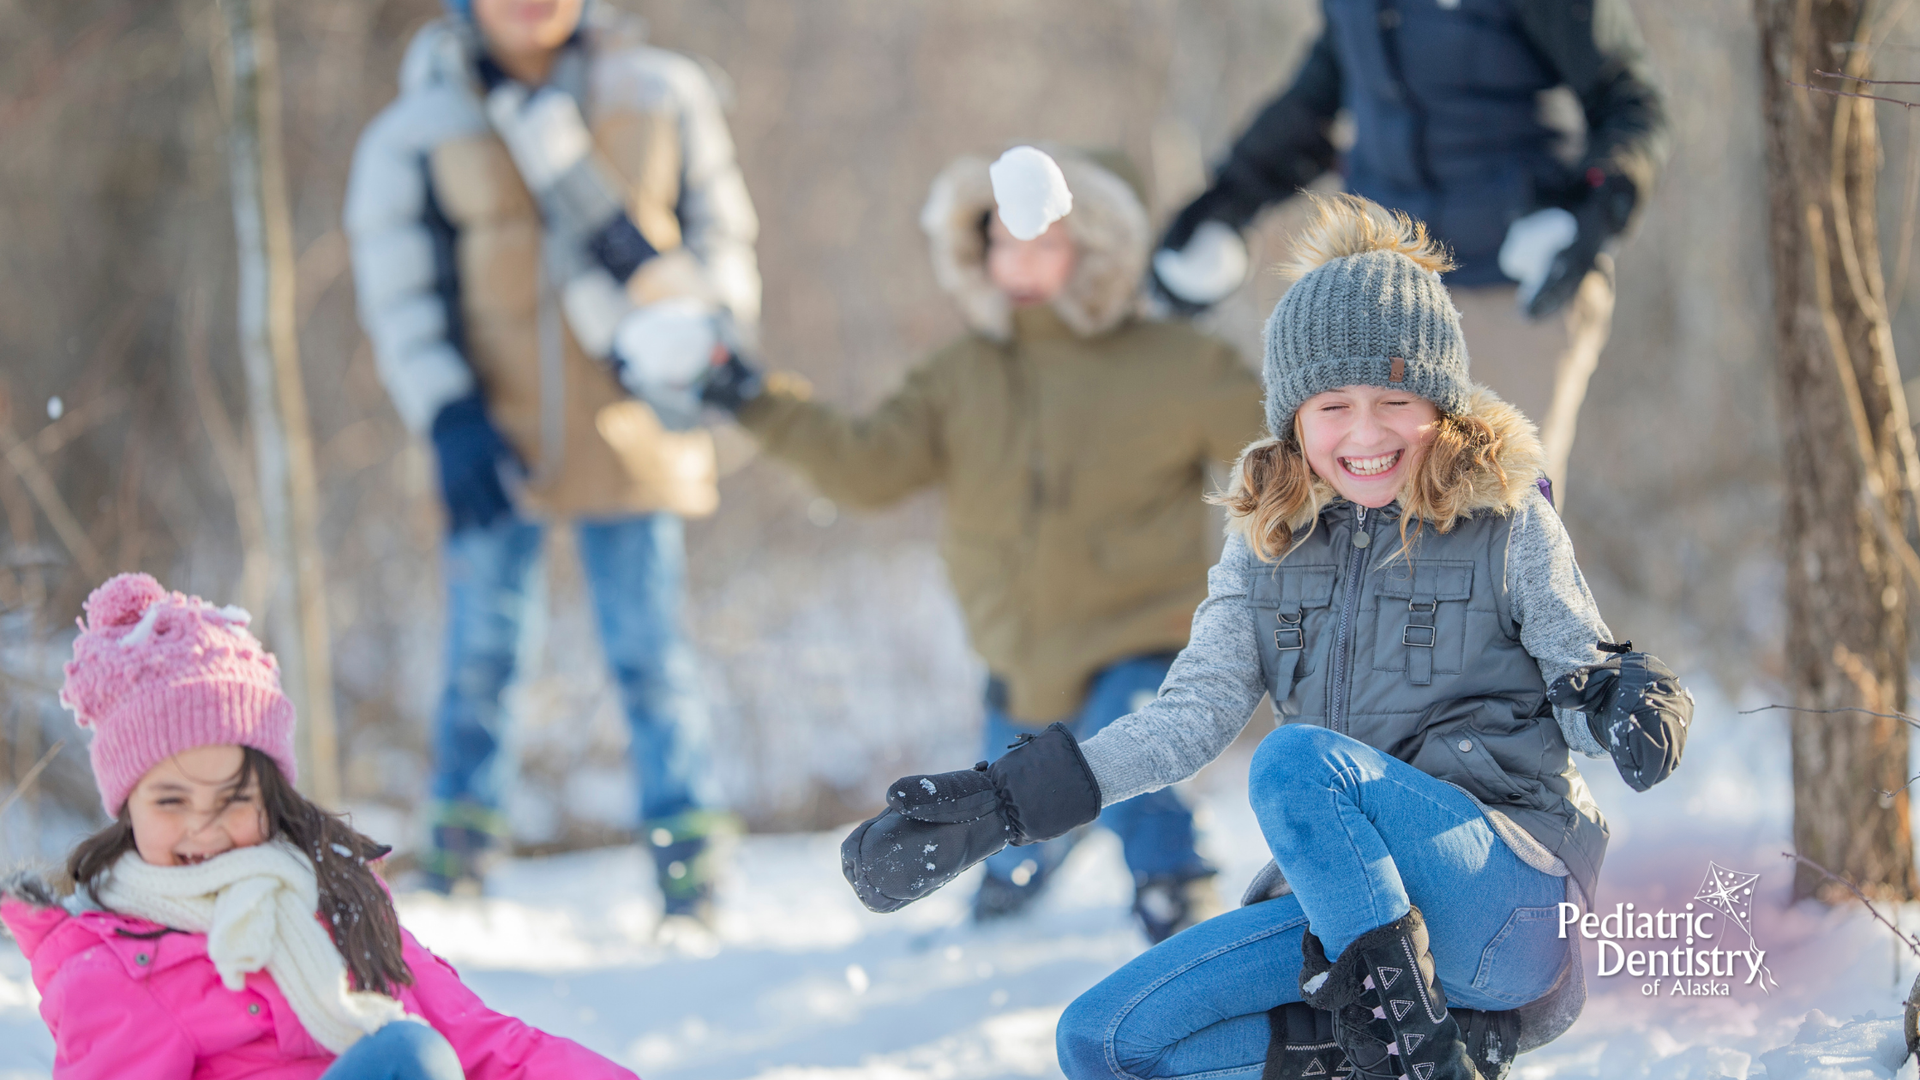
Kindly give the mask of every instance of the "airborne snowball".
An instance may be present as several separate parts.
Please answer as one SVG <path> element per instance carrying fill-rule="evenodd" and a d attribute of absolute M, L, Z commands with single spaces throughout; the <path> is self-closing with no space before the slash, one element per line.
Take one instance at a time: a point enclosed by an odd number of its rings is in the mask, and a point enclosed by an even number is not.
<path fill-rule="evenodd" d="M 1072 197 L 1059 166 L 1050 156 L 1032 146 L 1018 146 L 1009 150 L 988 168 L 1000 219 L 1015 238 L 1029 241 L 1043 234 L 1051 224 L 1065 216 L 1072 209 Z"/>

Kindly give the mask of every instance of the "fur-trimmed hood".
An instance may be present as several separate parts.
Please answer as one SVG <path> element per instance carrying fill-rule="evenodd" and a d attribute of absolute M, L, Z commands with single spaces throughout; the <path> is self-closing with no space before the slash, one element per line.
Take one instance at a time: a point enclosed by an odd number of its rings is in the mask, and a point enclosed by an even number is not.
<path fill-rule="evenodd" d="M 1073 198 L 1073 209 L 1063 220 L 1077 247 L 1077 261 L 1070 281 L 1051 306 L 1074 333 L 1087 338 L 1109 331 L 1137 311 L 1151 242 L 1147 211 L 1128 182 L 1082 153 L 1046 146 L 1059 165 Z M 968 155 L 953 162 L 936 177 L 920 219 L 929 240 L 936 279 L 956 301 L 969 328 L 993 340 L 1004 341 L 1012 336 L 1012 311 L 1005 295 L 990 283 L 985 268 L 986 242 L 982 224 L 995 207 L 986 159 Z"/>
<path fill-rule="evenodd" d="M 1443 532 L 1450 530 L 1457 519 L 1485 511 L 1510 512 L 1519 509 L 1537 488 L 1538 480 L 1545 475 L 1543 452 L 1535 423 L 1484 385 L 1473 385 L 1468 410 L 1462 415 L 1484 421 L 1500 442 L 1494 455 L 1474 469 L 1443 505 L 1408 507 L 1398 500 L 1387 508 L 1394 513 L 1405 513 L 1432 524 Z M 1319 516 L 1340 496 L 1327 481 L 1315 474 L 1309 497 L 1286 521 L 1296 540 L 1305 536 Z M 1247 447 L 1233 473 L 1235 492 L 1243 489 L 1248 454 L 1274 446 L 1281 455 L 1300 455 L 1297 441 L 1268 437 Z M 1230 513 L 1227 527 L 1230 534 L 1248 535 L 1252 527 L 1253 516 Z"/>

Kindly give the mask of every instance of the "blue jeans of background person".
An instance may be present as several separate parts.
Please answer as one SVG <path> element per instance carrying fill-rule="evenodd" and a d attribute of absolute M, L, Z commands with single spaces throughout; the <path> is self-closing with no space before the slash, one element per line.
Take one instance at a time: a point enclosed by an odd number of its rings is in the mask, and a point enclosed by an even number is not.
<path fill-rule="evenodd" d="M 428 1024 L 409 1020 L 390 1022 L 375 1032 L 359 1039 L 333 1062 L 321 1075 L 320 1080 L 462 1080 L 464 1074 L 456 1054 L 446 1039 Z"/>
<path fill-rule="evenodd" d="M 1504 1011 L 1544 995 L 1564 963 L 1566 943 L 1558 938 L 1557 904 L 1566 899 L 1566 880 L 1525 865 L 1489 826 L 1481 810 L 1465 793 L 1369 746 L 1314 724 L 1283 725 L 1263 741 L 1249 769 L 1250 797 L 1263 833 L 1295 892 L 1210 919 L 1155 946 L 1081 996 L 1064 1013 L 1056 1031 L 1060 1066 L 1074 1080 L 1093 1078 L 1260 1077 L 1269 1045 L 1268 1009 L 1300 999 L 1301 937 L 1309 926 L 1335 958 L 1359 935 L 1419 907 L 1427 925 L 1436 975 L 1452 1005 Z"/>
<path fill-rule="evenodd" d="M 681 624 L 685 573 L 684 525 L 675 514 L 657 514 L 575 522 L 573 528 L 606 659 L 631 728 L 630 754 L 639 780 L 641 821 L 662 819 L 703 805 L 707 716 L 698 690 L 695 660 Z M 521 625 L 528 602 L 528 580 L 542 547 L 543 525 L 512 517 L 485 528 L 467 528 L 448 537 L 442 562 L 447 594 L 447 682 L 435 719 L 433 796 L 444 802 L 498 810 L 514 766 L 504 746 L 508 722 L 501 696 L 513 677 Z"/>
<path fill-rule="evenodd" d="M 1162 789 L 1104 808 L 1098 821 L 1121 838 L 1125 860 L 1137 883 L 1155 877 L 1190 877 L 1213 870 L 1196 852 L 1192 812 L 1171 789 Z M 1138 709 L 1156 695 L 1172 663 L 1172 653 L 1121 660 L 1096 674 L 1080 712 L 1064 721 L 1077 740 L 1085 741 L 1117 719 Z M 985 860 L 988 874 L 1023 885 L 1043 877 L 1062 862 L 1076 841 L 1071 834 L 1041 844 L 1006 848 Z M 1000 694 L 989 688 L 984 737 L 986 760 L 998 759 L 1021 734 L 1039 730 L 1011 719 L 1000 706 Z M 1022 875 L 1020 868 L 1029 861 L 1033 865 Z"/>

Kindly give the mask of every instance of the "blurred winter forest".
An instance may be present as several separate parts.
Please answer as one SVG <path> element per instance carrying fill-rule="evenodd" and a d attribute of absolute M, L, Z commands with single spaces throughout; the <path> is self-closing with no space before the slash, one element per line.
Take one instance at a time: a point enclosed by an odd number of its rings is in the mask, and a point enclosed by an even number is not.
<path fill-rule="evenodd" d="M 261 610 L 273 568 L 247 558 L 257 521 L 235 320 L 235 254 L 224 135 L 226 31 L 213 0 L 0 0 L 0 650 L 0 799 L 56 739 L 69 746 L 0 828 L 0 854 L 19 855 L 97 815 L 78 734 L 54 698 L 73 620 L 88 589 L 115 569 L 147 569 L 170 586 Z M 1314 0 L 697 0 L 620 0 L 648 20 L 656 43 L 705 58 L 726 87 L 740 159 L 760 216 L 767 360 L 805 373 L 823 398 L 856 409 L 877 403 L 916 359 L 961 329 L 930 273 L 916 215 L 932 175 L 950 157 L 1036 139 L 1124 148 L 1144 170 L 1160 221 L 1203 185 L 1207 164 L 1293 69 L 1319 27 Z M 1756 38 L 1746 0 L 1634 3 L 1674 116 L 1674 151 L 1658 194 L 1619 260 L 1619 315 L 1578 431 L 1565 517 L 1615 632 L 1733 690 L 1769 681 L 1779 653 L 1778 485 Z M 860 815 L 881 783 L 911 769 L 973 761 L 980 681 L 934 549 L 941 503 L 926 495 L 884 514 L 845 513 L 723 431 L 723 507 L 691 528 L 690 622 L 704 662 L 723 788 L 754 829 L 818 828 Z M 351 151 L 362 125 L 392 97 L 403 46 L 439 0 L 302 0 L 276 4 L 298 278 L 296 309 L 319 475 L 343 777 L 361 826 L 390 841 L 411 840 L 409 813 L 424 795 L 426 724 L 439 681 L 438 511 L 428 449 L 409 438 L 386 399 L 356 319 L 339 216 Z M 519 841 L 530 847 L 578 845 L 616 836 L 630 825 L 624 727 L 604 679 L 570 543 L 556 535 L 518 691 L 526 781 L 512 808 Z M 1911 250 L 1913 120 L 1885 106 L 1884 242 L 1896 299 L 1920 291 Z M 1265 273 L 1206 322 L 1252 354 L 1282 282 Z M 1889 78 L 1920 69 L 1920 17 L 1894 29 L 1879 67 Z M 1909 365 L 1920 346 L 1920 303 L 1897 312 L 1897 346 Z M 1254 240 L 1257 259 L 1274 261 L 1289 213 L 1271 214 Z"/>

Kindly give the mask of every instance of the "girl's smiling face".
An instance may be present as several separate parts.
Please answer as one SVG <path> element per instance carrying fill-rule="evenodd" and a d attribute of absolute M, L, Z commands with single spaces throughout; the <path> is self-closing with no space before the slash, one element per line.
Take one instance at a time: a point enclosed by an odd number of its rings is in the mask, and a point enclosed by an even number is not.
<path fill-rule="evenodd" d="M 1311 469 L 1351 503 L 1370 508 L 1382 508 L 1397 498 L 1418 454 L 1431 438 L 1440 413 L 1431 401 L 1409 392 L 1356 384 L 1309 397 L 1296 414 L 1303 453 Z"/>
<path fill-rule="evenodd" d="M 228 851 L 261 844 L 268 836 L 257 779 L 249 776 L 244 785 L 239 782 L 244 751 L 234 744 L 199 747 L 167 758 L 148 771 L 129 797 L 127 807 L 140 859 L 153 866 L 182 866 L 196 864 Z"/>

